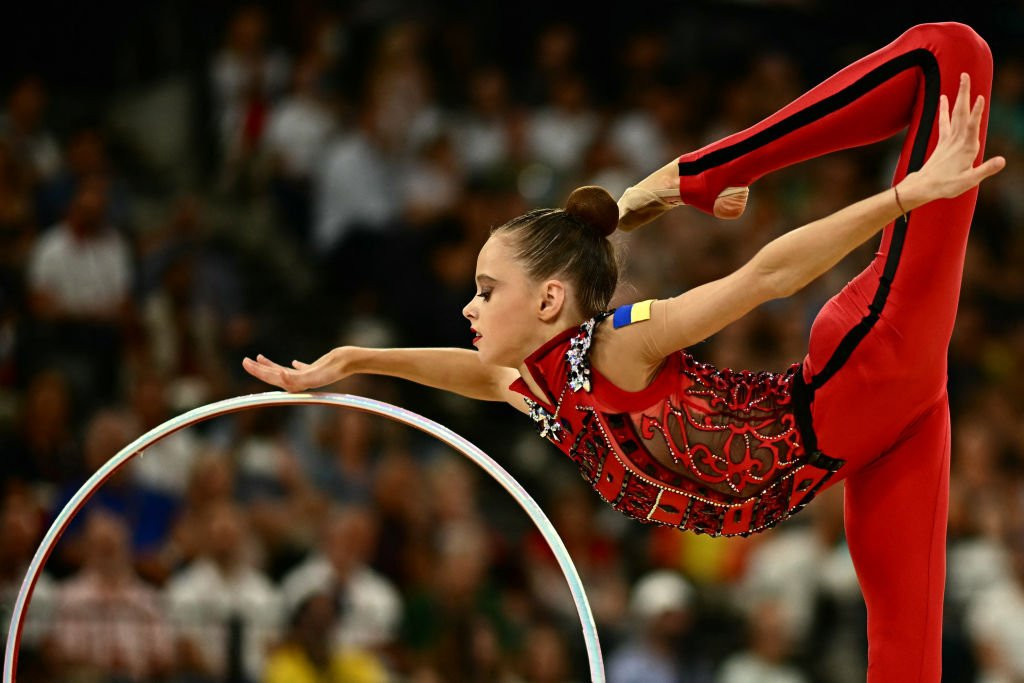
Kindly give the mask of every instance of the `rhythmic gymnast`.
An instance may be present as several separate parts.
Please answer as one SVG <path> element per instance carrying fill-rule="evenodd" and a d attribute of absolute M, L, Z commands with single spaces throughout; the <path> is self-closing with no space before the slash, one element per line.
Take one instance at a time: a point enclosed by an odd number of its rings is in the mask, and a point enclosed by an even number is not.
<path fill-rule="evenodd" d="M 1000 156 L 982 163 L 992 65 L 987 44 L 968 26 L 946 23 L 915 26 L 887 46 L 844 69 L 761 123 L 673 161 L 626 192 L 617 204 L 600 188 L 580 188 L 570 196 L 566 209 L 534 210 L 493 230 L 476 263 L 478 293 L 462 311 L 471 323 L 477 352 L 466 349 L 392 349 L 336 348 L 311 364 L 278 365 L 262 356 L 242 363 L 251 375 L 292 392 L 325 385 L 354 373 L 388 374 L 481 400 L 505 401 L 534 419 L 542 436 L 570 456 L 601 498 L 629 516 L 700 533 L 743 536 L 772 526 L 801 509 L 820 491 L 845 479 L 845 522 L 848 542 L 868 609 L 869 681 L 939 681 L 951 422 L 946 389 L 947 350 L 954 324 L 968 233 L 980 181 L 1004 168 Z M 669 299 L 641 302 L 606 311 L 618 280 L 610 232 L 634 229 L 681 203 L 727 219 L 743 213 L 748 186 L 766 173 L 806 159 L 887 138 L 908 127 L 892 188 L 770 241 L 738 271 Z M 826 303 L 811 327 L 808 354 L 783 373 L 717 370 L 684 351 L 769 300 L 794 294 L 881 230 L 881 245 L 869 266 Z"/>

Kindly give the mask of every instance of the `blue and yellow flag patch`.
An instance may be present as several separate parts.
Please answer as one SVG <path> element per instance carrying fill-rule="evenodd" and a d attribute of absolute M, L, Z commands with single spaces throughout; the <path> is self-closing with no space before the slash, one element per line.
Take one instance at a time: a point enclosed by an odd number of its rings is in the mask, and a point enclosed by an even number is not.
<path fill-rule="evenodd" d="M 630 324 L 650 319 L 651 313 L 651 306 L 654 300 L 653 299 L 643 301 L 618 307 L 614 312 L 613 317 L 613 328 L 617 329 Z"/>

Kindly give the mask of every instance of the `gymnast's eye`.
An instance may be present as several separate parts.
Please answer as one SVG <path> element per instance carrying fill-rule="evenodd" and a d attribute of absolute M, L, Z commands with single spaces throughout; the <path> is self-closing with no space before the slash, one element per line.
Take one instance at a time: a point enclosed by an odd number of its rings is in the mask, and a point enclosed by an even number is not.
<path fill-rule="evenodd" d="M 478 292 L 476 296 L 484 300 L 485 301 L 489 301 L 490 296 L 492 291 L 488 290 L 486 291 Z"/>

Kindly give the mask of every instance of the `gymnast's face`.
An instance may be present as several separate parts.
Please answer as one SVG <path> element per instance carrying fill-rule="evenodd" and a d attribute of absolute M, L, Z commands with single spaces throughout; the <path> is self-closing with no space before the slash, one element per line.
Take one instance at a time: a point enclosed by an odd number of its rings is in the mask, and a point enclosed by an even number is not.
<path fill-rule="evenodd" d="M 538 283 L 530 277 L 516 259 L 513 246 L 508 236 L 500 233 L 492 236 L 482 248 L 477 258 L 476 279 L 477 293 L 463 309 L 463 315 L 470 321 L 473 333 L 473 343 L 479 351 L 481 362 L 518 369 L 529 354 L 560 330 L 565 309 L 565 286 L 556 279 Z"/>

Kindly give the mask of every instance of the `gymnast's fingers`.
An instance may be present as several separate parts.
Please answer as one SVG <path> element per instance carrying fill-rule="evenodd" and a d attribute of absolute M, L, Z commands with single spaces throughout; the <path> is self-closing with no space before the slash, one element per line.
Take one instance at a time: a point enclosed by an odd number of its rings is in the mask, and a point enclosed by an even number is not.
<path fill-rule="evenodd" d="M 245 356 L 242 363 L 245 370 L 251 375 L 263 381 L 277 385 L 271 374 L 271 369 L 264 365 Z"/>
<path fill-rule="evenodd" d="M 941 95 L 939 102 L 938 125 L 939 123 L 939 142 L 948 138 L 950 134 L 950 122 L 949 101 L 947 95 Z"/>
<path fill-rule="evenodd" d="M 294 372 L 276 364 L 260 355 L 257 362 L 247 358 L 243 359 L 243 367 L 250 374 L 260 380 L 288 391 L 298 391 L 302 389 L 295 380 Z"/>
<path fill-rule="evenodd" d="M 256 358 L 257 363 L 263 366 L 273 367 L 278 365 L 272 361 L 268 358 L 261 354 L 258 354 Z"/>
<path fill-rule="evenodd" d="M 970 78 L 967 73 L 962 73 L 959 90 L 953 108 L 953 127 L 954 131 L 963 131 L 964 125 L 967 121 L 969 116 Z"/>
<path fill-rule="evenodd" d="M 985 100 L 983 96 L 980 95 L 976 98 L 974 107 L 971 111 L 969 129 L 972 137 L 977 138 L 981 126 L 982 116 L 984 110 Z"/>
<path fill-rule="evenodd" d="M 983 180 L 1001 171 L 1005 166 L 1006 162 L 1004 157 L 1000 156 L 996 156 L 973 168 L 968 173 L 968 178 L 971 183 L 970 188 L 978 184 Z"/>

